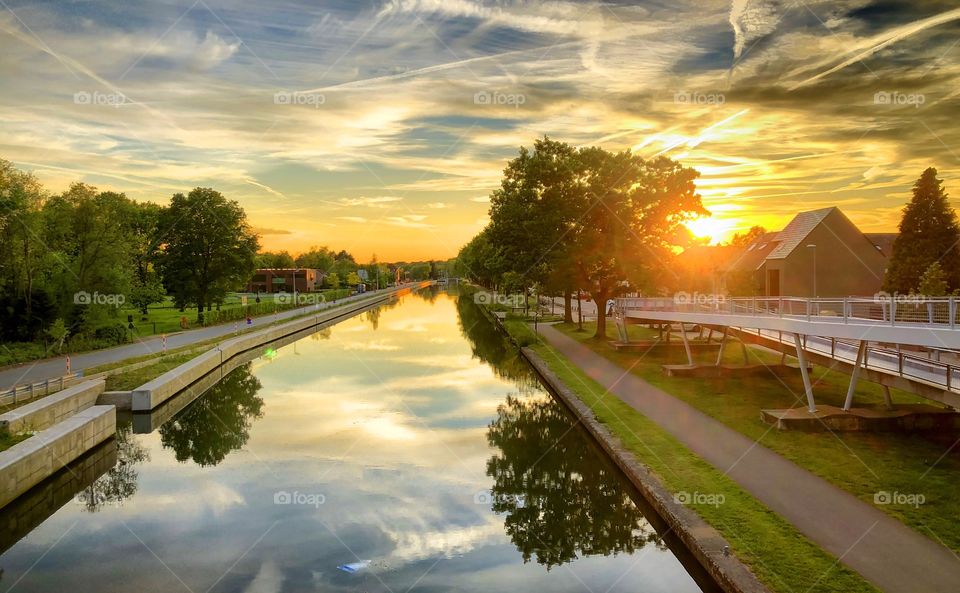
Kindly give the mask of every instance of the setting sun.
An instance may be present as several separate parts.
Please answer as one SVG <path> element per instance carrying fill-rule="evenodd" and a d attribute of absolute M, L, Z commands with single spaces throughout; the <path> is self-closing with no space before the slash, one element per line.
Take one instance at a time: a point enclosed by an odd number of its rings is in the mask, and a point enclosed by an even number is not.
<path fill-rule="evenodd" d="M 688 221 L 685 223 L 696 238 L 709 238 L 711 244 L 715 244 L 720 242 L 729 238 L 738 227 L 738 221 L 733 219 L 724 219 L 711 216 L 707 216 Z"/>

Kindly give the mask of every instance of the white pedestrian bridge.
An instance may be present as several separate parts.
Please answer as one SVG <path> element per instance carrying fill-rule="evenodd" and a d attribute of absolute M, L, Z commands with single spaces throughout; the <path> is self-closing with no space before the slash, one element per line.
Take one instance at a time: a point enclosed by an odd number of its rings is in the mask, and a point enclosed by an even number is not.
<path fill-rule="evenodd" d="M 912 296 L 821 298 L 777 297 L 730 297 L 680 294 L 677 298 L 621 298 L 616 301 L 615 318 L 621 327 L 627 322 L 689 324 L 721 329 L 730 328 L 754 338 L 762 344 L 789 345 L 799 360 L 810 410 L 816 410 L 807 369 L 807 360 L 832 361 L 853 365 L 845 409 L 849 409 L 858 376 L 862 368 L 885 386 L 905 387 L 925 397 L 956 406 L 960 401 L 960 366 L 953 362 L 955 350 L 960 350 L 960 321 L 955 297 L 931 298 Z M 883 381 L 884 375 L 900 379 L 899 383 Z M 939 360 L 943 352 L 948 361 Z M 623 329 L 620 337 L 627 337 Z M 680 332 L 685 341 L 686 332 Z"/>

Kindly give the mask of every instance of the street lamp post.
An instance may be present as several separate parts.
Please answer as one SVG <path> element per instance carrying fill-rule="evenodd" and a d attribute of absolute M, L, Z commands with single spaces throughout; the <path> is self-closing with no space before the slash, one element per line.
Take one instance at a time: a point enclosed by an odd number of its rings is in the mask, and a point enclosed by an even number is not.
<path fill-rule="evenodd" d="M 812 249 L 813 255 L 813 294 L 814 298 L 818 298 L 817 283 L 817 259 L 816 244 L 809 244 L 805 247 Z"/>

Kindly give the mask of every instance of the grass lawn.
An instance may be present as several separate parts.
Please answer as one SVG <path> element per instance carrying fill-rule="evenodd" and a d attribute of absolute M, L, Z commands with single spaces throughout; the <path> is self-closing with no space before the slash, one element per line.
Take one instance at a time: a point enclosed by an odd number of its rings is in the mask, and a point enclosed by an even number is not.
<path fill-rule="evenodd" d="M 681 364 L 687 362 L 682 349 L 669 355 L 614 351 L 608 344 L 591 340 L 596 323 L 589 323 L 583 332 L 577 332 L 575 324 L 556 327 L 636 375 L 867 502 L 873 504 L 877 492 L 923 495 L 924 503 L 918 506 L 903 504 L 876 505 L 879 509 L 899 519 L 916 530 L 956 551 L 960 551 L 960 497 L 956 497 L 956 482 L 960 474 L 960 447 L 951 448 L 953 441 L 938 442 L 922 436 L 891 433 L 809 433 L 775 430 L 760 420 L 760 409 L 805 407 L 805 395 L 799 371 L 793 376 L 779 378 L 771 374 L 752 377 L 722 378 L 689 378 L 667 377 L 660 368 L 663 363 Z M 814 394 L 818 403 L 842 406 L 850 375 L 817 366 L 813 370 Z M 883 403 L 881 386 L 860 380 L 853 405 Z M 750 360 L 777 363 L 781 355 L 751 346 Z M 926 401 L 907 393 L 891 390 L 894 403 Z M 725 361 L 742 363 L 741 348 L 727 346 Z M 705 353 L 701 362 L 714 362 L 716 357 Z M 608 324 L 610 336 L 615 335 L 615 328 Z"/>
<path fill-rule="evenodd" d="M 697 505 L 691 507 L 728 540 L 733 551 L 771 591 L 786 593 L 852 593 L 878 591 L 856 573 L 837 563 L 836 559 L 811 542 L 790 524 L 745 492 L 732 480 L 693 453 L 656 424 L 605 390 L 545 343 L 534 343 L 531 347 L 546 361 L 550 367 L 593 411 L 596 416 L 672 491 L 724 496 L 720 505 Z M 505 325 L 518 343 L 527 342 L 533 335 L 520 321 L 508 319 Z"/>
<path fill-rule="evenodd" d="M 189 330 L 200 327 L 196 320 L 197 316 L 196 308 L 187 308 L 182 312 L 168 299 L 164 302 L 153 305 L 148 308 L 148 313 L 144 318 L 139 311 L 125 307 L 119 310 L 119 320 L 126 323 L 127 315 L 133 315 L 136 334 L 140 337 L 181 331 L 180 322 L 181 317 L 187 317 Z M 205 325 L 211 325 L 244 319 L 248 309 L 253 317 L 270 314 L 293 307 L 293 303 L 278 303 L 274 301 L 275 294 L 260 294 L 261 303 L 255 303 L 256 295 L 247 294 L 247 306 L 242 305 L 242 294 L 231 294 L 226 298 L 219 311 L 214 307 L 205 313 L 206 319 Z M 319 302 L 341 299 L 353 293 L 350 288 L 342 289 L 326 289 L 310 293 L 302 293 L 304 298 L 323 300 Z"/>
<path fill-rule="evenodd" d="M 153 364 L 119 374 L 107 377 L 105 390 L 110 391 L 124 391 L 131 390 L 194 358 L 197 354 L 193 352 L 184 352 L 177 354 L 169 355 L 161 357 Z"/>
<path fill-rule="evenodd" d="M 30 437 L 30 434 L 12 434 L 5 429 L 0 429 L 0 451 L 4 451 Z"/>

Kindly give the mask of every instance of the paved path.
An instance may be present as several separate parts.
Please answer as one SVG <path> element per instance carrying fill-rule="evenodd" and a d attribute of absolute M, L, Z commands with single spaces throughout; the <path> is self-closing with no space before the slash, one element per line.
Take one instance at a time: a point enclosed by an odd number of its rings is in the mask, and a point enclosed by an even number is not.
<path fill-rule="evenodd" d="M 158 352 L 162 350 L 162 336 L 152 336 L 127 345 L 106 349 L 71 355 L 71 367 L 74 372 L 101 365 Z M 66 364 L 65 357 L 57 357 L 0 369 L 0 392 L 9 389 L 15 385 L 38 382 L 66 375 Z M 244 321 L 239 322 L 240 333 L 262 328 L 274 322 L 291 318 L 317 310 L 322 310 L 334 305 L 369 297 L 393 289 L 382 289 L 378 291 L 372 291 L 329 302 L 292 309 L 273 314 L 253 318 L 253 326 L 247 326 Z M 219 337 L 233 335 L 235 325 L 232 321 L 228 323 L 179 332 L 167 335 L 167 349 L 172 349 Z"/>
<path fill-rule="evenodd" d="M 895 593 L 955 593 L 960 590 L 960 558 L 947 548 L 793 463 L 630 373 L 552 327 L 540 325 L 540 331 L 550 344 L 611 392 L 665 429 L 698 455 L 729 476 L 748 492 L 794 525 L 798 530 L 884 591 Z"/>

